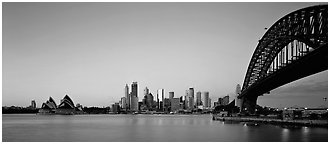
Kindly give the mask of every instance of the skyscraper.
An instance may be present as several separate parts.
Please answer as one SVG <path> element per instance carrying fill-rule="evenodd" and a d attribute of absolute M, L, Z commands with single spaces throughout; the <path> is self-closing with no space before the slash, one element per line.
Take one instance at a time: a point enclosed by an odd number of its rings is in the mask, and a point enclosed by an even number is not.
<path fill-rule="evenodd" d="M 149 89 L 146 87 L 144 90 L 144 96 L 148 95 L 149 93 Z"/>
<path fill-rule="evenodd" d="M 136 111 L 134 112 L 138 111 L 138 97 L 136 97 L 132 95 L 131 100 L 131 111 Z"/>
<path fill-rule="evenodd" d="M 122 109 L 126 109 L 127 104 L 126 103 L 126 97 L 122 97 L 121 100 L 121 104 L 120 104 Z"/>
<path fill-rule="evenodd" d="M 202 96 L 203 100 L 202 98 L 203 106 L 204 108 L 208 108 L 209 106 L 208 102 L 209 104 L 209 92 L 205 91 L 206 92 L 202 92 Z"/>
<path fill-rule="evenodd" d="M 188 109 L 189 108 L 189 104 L 188 106 L 189 102 L 188 104 L 189 99 L 188 96 L 188 91 L 187 89 L 184 97 L 184 109 Z"/>
<path fill-rule="evenodd" d="M 130 101 L 129 88 L 127 84 L 126 83 L 125 89 L 123 90 L 125 90 L 126 104 L 126 108 L 129 109 L 130 107 Z"/>
<path fill-rule="evenodd" d="M 165 106 L 164 97 L 164 89 L 159 89 L 157 92 L 158 105 L 158 109 L 162 111 L 164 111 L 164 104 Z M 161 102 L 160 99 L 159 98 L 161 98 Z"/>
<path fill-rule="evenodd" d="M 199 90 L 196 94 L 196 106 L 198 106 L 202 105 L 201 97 L 201 93 Z"/>
<path fill-rule="evenodd" d="M 131 91 L 132 89 L 131 94 L 131 105 L 130 107 L 131 111 L 138 111 L 138 87 L 137 82 L 133 82 L 131 86 Z"/>
<path fill-rule="evenodd" d="M 241 92 L 241 86 L 238 84 L 237 83 L 236 89 L 235 96 L 236 94 L 235 99 L 235 106 L 240 107 L 241 107 L 241 99 L 238 99 L 238 97 Z"/>
<path fill-rule="evenodd" d="M 188 93 L 188 97 L 189 103 L 188 101 L 189 105 L 189 108 L 192 109 L 194 108 L 194 88 L 189 88 Z"/>
<path fill-rule="evenodd" d="M 138 86 L 137 82 L 133 82 L 131 86 L 132 97 L 133 96 L 138 97 Z"/>
<path fill-rule="evenodd" d="M 169 92 L 169 98 L 170 100 L 174 98 L 174 92 Z"/>
<path fill-rule="evenodd" d="M 150 92 L 147 96 L 146 103 L 148 109 L 151 110 L 153 106 L 154 98 L 152 94 Z"/>
<path fill-rule="evenodd" d="M 194 107 L 194 99 L 191 95 L 189 98 L 189 104 L 188 102 L 189 108 L 189 109 L 193 109 Z"/>
<path fill-rule="evenodd" d="M 174 112 L 180 109 L 180 98 L 172 98 L 171 101 L 171 111 Z"/>

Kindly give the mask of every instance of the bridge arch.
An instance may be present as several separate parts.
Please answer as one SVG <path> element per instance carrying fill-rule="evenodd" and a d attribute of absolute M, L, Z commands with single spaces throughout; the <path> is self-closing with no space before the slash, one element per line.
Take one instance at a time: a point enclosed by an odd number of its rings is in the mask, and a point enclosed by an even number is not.
<path fill-rule="evenodd" d="M 327 69 L 328 29 L 328 10 L 327 5 L 318 5 L 301 9 L 288 14 L 281 18 L 270 27 L 260 40 L 253 54 L 248 67 L 241 92 L 239 98 L 243 99 L 242 108 L 244 107 L 244 103 L 251 103 L 250 98 L 255 102 L 258 96 L 266 92 L 279 86 L 298 79 Z M 323 60 L 324 65 L 320 68 L 313 68 L 316 70 L 294 78 L 289 81 L 284 81 L 263 90 L 258 90 L 262 84 L 270 84 L 267 80 L 276 76 L 281 69 L 282 76 L 284 74 L 283 69 L 288 69 L 291 67 L 297 67 L 297 65 L 301 65 L 299 68 L 303 66 L 302 62 L 319 62 Z M 322 59 L 315 58 L 317 57 L 322 56 Z"/>

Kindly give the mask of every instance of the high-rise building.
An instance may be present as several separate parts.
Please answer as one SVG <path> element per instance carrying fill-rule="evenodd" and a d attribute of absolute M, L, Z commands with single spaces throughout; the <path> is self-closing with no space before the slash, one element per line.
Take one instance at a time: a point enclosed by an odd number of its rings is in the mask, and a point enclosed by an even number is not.
<path fill-rule="evenodd" d="M 180 109 L 180 98 L 172 98 L 171 101 L 171 111 L 174 112 Z"/>
<path fill-rule="evenodd" d="M 194 99 L 194 88 L 189 88 L 188 93 L 189 98 L 190 97 L 193 97 Z"/>
<path fill-rule="evenodd" d="M 208 108 L 211 108 L 212 106 L 211 98 L 209 98 L 208 101 Z"/>
<path fill-rule="evenodd" d="M 189 104 L 188 106 L 189 102 L 188 104 L 189 99 L 188 96 L 188 91 L 187 89 L 184 97 L 184 109 L 188 109 L 189 108 Z"/>
<path fill-rule="evenodd" d="M 171 102 L 169 98 L 165 98 L 164 101 L 164 110 L 165 112 L 169 112 L 171 109 L 170 110 Z"/>
<path fill-rule="evenodd" d="M 196 94 L 196 106 L 198 106 L 202 105 L 201 94 L 201 93 L 199 90 Z"/>
<path fill-rule="evenodd" d="M 149 93 L 149 89 L 146 87 L 144 90 L 144 96 L 148 95 Z"/>
<path fill-rule="evenodd" d="M 125 89 L 123 90 L 125 90 L 126 104 L 126 108 L 129 109 L 130 107 L 130 98 L 129 91 L 129 87 L 126 83 Z"/>
<path fill-rule="evenodd" d="M 133 82 L 131 86 L 132 97 L 133 96 L 138 97 L 138 86 L 137 82 Z"/>
<path fill-rule="evenodd" d="M 152 94 L 150 92 L 147 96 L 146 103 L 147 108 L 150 110 L 151 110 L 153 106 L 154 98 Z"/>
<path fill-rule="evenodd" d="M 136 111 L 134 112 L 138 111 L 138 97 L 132 96 L 131 97 L 131 109 L 129 110 L 134 111 Z"/>
<path fill-rule="evenodd" d="M 188 108 L 189 106 L 189 109 L 194 109 L 194 99 L 191 95 L 189 98 L 188 106 L 189 104 Z"/>
<path fill-rule="evenodd" d="M 137 82 L 133 82 L 131 86 L 131 91 L 132 89 L 131 94 L 131 99 L 130 110 L 133 111 L 138 111 L 138 86 Z"/>
<path fill-rule="evenodd" d="M 165 99 L 164 94 L 164 89 L 160 89 L 157 91 L 158 105 L 158 109 L 162 111 L 164 111 L 164 104 L 165 106 L 164 97 Z M 159 99 L 160 98 L 162 99 Z"/>
<path fill-rule="evenodd" d="M 114 105 L 113 103 L 111 109 L 113 113 L 119 113 L 120 109 L 120 107 L 119 103 L 115 103 Z"/>
<path fill-rule="evenodd" d="M 203 106 L 204 108 L 208 108 L 209 106 L 208 102 L 209 104 L 209 92 L 205 92 L 207 91 L 203 92 L 202 93 L 202 100 Z"/>
<path fill-rule="evenodd" d="M 174 92 L 169 92 L 169 98 L 170 100 L 174 98 Z"/>
<path fill-rule="evenodd" d="M 127 104 L 126 103 L 126 97 L 122 97 L 121 100 L 121 104 L 120 104 L 122 109 L 126 109 Z"/>
<path fill-rule="evenodd" d="M 236 87 L 235 98 L 235 106 L 240 107 L 241 107 L 241 99 L 238 98 L 238 97 L 241 92 L 241 87 L 238 83 Z"/>
<path fill-rule="evenodd" d="M 194 108 L 194 88 L 189 88 L 188 92 L 188 96 L 189 102 L 188 101 L 189 104 L 189 108 L 192 109 Z"/>
<path fill-rule="evenodd" d="M 31 103 L 31 107 L 32 109 L 36 109 L 36 104 L 35 100 L 32 100 Z"/>

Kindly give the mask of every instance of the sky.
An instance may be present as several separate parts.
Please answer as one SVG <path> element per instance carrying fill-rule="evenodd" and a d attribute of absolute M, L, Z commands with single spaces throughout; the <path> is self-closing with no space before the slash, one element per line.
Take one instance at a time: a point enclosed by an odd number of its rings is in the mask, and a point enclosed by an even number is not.
<path fill-rule="evenodd" d="M 209 91 L 212 101 L 229 94 L 231 101 L 234 97 L 234 92 L 237 84 L 242 85 L 248 65 L 259 40 L 270 26 L 286 14 L 305 7 L 316 5 L 321 3 L 177 3 L 17 3 L 2 3 L 2 106 L 28 106 L 32 100 L 36 100 L 38 108 L 51 96 L 58 103 L 67 93 L 75 103 L 79 103 L 85 106 L 109 106 L 124 96 L 124 88 L 126 84 L 131 85 L 133 81 L 138 82 L 138 91 L 139 101 L 143 98 L 143 89 L 147 86 L 155 97 L 157 89 L 165 89 L 166 98 L 171 90 L 175 93 L 175 97 L 183 96 L 189 87 L 193 87 L 195 91 Z M 283 86 L 272 91 L 271 94 L 259 97 L 258 104 L 264 106 L 281 107 L 294 105 L 315 107 L 328 104 L 322 100 L 328 93 L 328 72 L 326 71 Z"/>

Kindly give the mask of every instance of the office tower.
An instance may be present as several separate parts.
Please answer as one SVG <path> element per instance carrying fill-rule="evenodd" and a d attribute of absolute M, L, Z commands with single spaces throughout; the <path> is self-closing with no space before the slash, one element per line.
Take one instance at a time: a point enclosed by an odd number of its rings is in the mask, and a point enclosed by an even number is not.
<path fill-rule="evenodd" d="M 188 93 L 189 98 L 190 97 L 193 97 L 194 99 L 194 88 L 189 88 Z"/>
<path fill-rule="evenodd" d="M 157 91 L 156 104 L 156 109 L 159 110 L 160 109 L 159 105 L 160 107 L 159 94 L 158 89 Z"/>
<path fill-rule="evenodd" d="M 188 108 L 189 106 L 189 109 L 193 109 L 194 107 L 194 99 L 191 95 L 189 98 L 188 106 L 189 104 Z"/>
<path fill-rule="evenodd" d="M 130 100 L 131 104 L 130 102 L 130 110 L 133 111 L 138 111 L 138 87 L 137 82 L 133 82 L 131 85 L 131 89 Z"/>
<path fill-rule="evenodd" d="M 126 108 L 129 109 L 130 108 L 130 104 L 131 102 L 130 101 L 129 88 L 127 84 L 126 83 L 125 90 L 126 104 Z"/>
<path fill-rule="evenodd" d="M 120 107 L 119 103 L 114 103 L 116 104 L 112 104 L 112 108 L 111 108 L 113 113 L 119 113 L 120 111 Z"/>
<path fill-rule="evenodd" d="M 208 105 L 209 99 L 209 92 L 202 92 L 202 100 L 203 106 L 204 108 L 208 108 L 208 107 L 209 103 Z"/>
<path fill-rule="evenodd" d="M 179 110 L 180 108 L 180 98 L 172 98 L 171 101 L 171 111 L 174 112 Z"/>
<path fill-rule="evenodd" d="M 174 92 L 169 92 L 169 98 L 170 100 L 174 98 Z"/>
<path fill-rule="evenodd" d="M 164 111 L 168 112 L 169 111 L 171 110 L 169 109 L 171 105 L 170 106 L 170 102 L 171 102 L 169 98 L 165 98 L 164 101 Z"/>
<path fill-rule="evenodd" d="M 147 108 L 150 110 L 151 110 L 153 106 L 154 98 L 152 94 L 150 92 L 147 96 L 146 103 Z"/>
<path fill-rule="evenodd" d="M 138 110 L 138 97 L 132 95 L 131 98 L 131 109 L 129 110 L 137 112 Z"/>
<path fill-rule="evenodd" d="M 162 111 L 164 111 L 164 104 L 165 106 L 164 97 L 164 89 L 160 89 L 157 91 L 158 105 L 158 109 Z M 161 99 L 162 100 L 159 99 L 160 97 Z"/>
<path fill-rule="evenodd" d="M 149 93 L 149 89 L 146 87 L 144 90 L 144 96 L 148 95 Z"/>
<path fill-rule="evenodd" d="M 235 106 L 240 107 L 241 107 L 241 99 L 238 99 L 238 97 L 241 92 L 241 88 L 239 84 L 238 83 L 236 87 L 235 98 Z"/>
<path fill-rule="evenodd" d="M 189 104 L 188 106 L 189 102 L 188 104 L 189 100 L 188 95 L 188 91 L 187 89 L 185 94 L 184 101 L 184 109 L 188 109 L 189 108 Z"/>
<path fill-rule="evenodd" d="M 201 93 L 199 90 L 196 94 L 196 106 L 198 106 L 202 105 L 201 97 Z"/>
<path fill-rule="evenodd" d="M 192 109 L 194 108 L 194 88 L 189 88 L 188 93 L 189 104 L 189 108 Z"/>
<path fill-rule="evenodd" d="M 122 109 L 126 109 L 127 104 L 126 103 L 126 97 L 122 97 L 121 100 L 121 107 Z"/>
<path fill-rule="evenodd" d="M 223 105 L 228 105 L 229 103 L 229 95 L 228 95 L 224 97 L 223 96 L 222 102 L 223 100 Z"/>
<path fill-rule="evenodd" d="M 137 97 L 138 97 L 138 87 L 137 82 L 133 82 L 131 85 L 131 88 L 132 96 Z"/>
<path fill-rule="evenodd" d="M 209 98 L 208 101 L 208 107 L 211 108 L 212 106 L 211 98 Z"/>
<path fill-rule="evenodd" d="M 32 109 L 36 109 L 36 104 L 35 100 L 32 100 L 31 103 L 31 107 Z"/>

